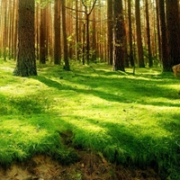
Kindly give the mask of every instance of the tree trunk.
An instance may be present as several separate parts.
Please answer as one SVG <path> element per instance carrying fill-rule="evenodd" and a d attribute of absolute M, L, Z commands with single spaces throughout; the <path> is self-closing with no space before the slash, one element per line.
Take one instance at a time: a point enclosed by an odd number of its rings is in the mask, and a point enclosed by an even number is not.
<path fill-rule="evenodd" d="M 139 0 L 135 0 L 135 9 L 136 23 L 136 27 L 137 41 L 138 49 L 138 53 L 139 67 L 145 67 L 143 55 L 143 49 L 142 42 L 141 31 L 141 27 L 140 12 L 140 2 Z"/>
<path fill-rule="evenodd" d="M 33 75 L 37 75 L 36 65 L 35 56 L 35 49 L 34 45 L 35 45 L 34 25 L 34 18 L 35 12 L 34 14 L 35 6 L 35 1 L 33 0 L 25 0 L 21 1 L 22 0 L 19 1 L 19 5 L 18 20 L 19 20 L 18 27 L 18 54 L 16 67 L 14 73 L 14 74 L 18 76 L 25 76 L 25 77 Z"/>
<path fill-rule="evenodd" d="M 131 7 L 132 9 L 131 4 L 131 0 L 128 0 L 128 15 L 129 29 L 129 41 L 130 51 L 129 49 L 130 63 L 133 68 L 135 65 L 133 55 L 133 42 L 132 35 L 133 37 L 132 32 L 132 27 L 131 12 Z"/>
<path fill-rule="evenodd" d="M 64 45 L 63 49 L 64 55 L 64 60 L 65 66 L 64 64 L 64 69 L 68 71 L 70 70 L 70 68 L 68 56 L 68 46 L 67 41 L 66 26 L 66 17 L 65 8 L 65 4 L 64 0 L 61 0 L 61 3 L 62 7 L 61 5 L 62 11 L 62 24 L 63 40 L 63 45 Z"/>
<path fill-rule="evenodd" d="M 123 15 L 122 0 L 115 0 L 114 3 L 114 17 L 115 21 L 114 34 L 114 57 L 113 68 L 115 71 L 119 70 L 124 71 L 125 55 L 125 33 L 124 22 Z"/>
<path fill-rule="evenodd" d="M 169 66 L 170 68 L 168 57 L 167 39 L 166 27 L 165 18 L 165 13 L 164 0 L 158 0 L 159 2 L 159 14 L 160 18 L 161 32 L 161 51 L 162 49 L 161 55 L 163 68 L 163 72 L 169 71 L 170 70 Z"/>
<path fill-rule="evenodd" d="M 46 29 L 47 31 L 46 24 L 46 10 L 47 9 L 43 8 L 40 13 L 41 13 L 40 28 L 40 62 L 41 64 L 45 64 L 46 62 L 46 56 L 47 54 L 46 55 L 47 49 L 46 51 L 47 46 L 46 35 Z"/>
<path fill-rule="evenodd" d="M 153 65 L 152 57 L 151 44 L 150 30 L 149 19 L 149 7 L 148 0 L 145 0 L 145 4 L 146 14 L 146 23 L 147 33 L 147 37 L 148 51 L 149 66 L 150 67 L 154 66 Z"/>
<path fill-rule="evenodd" d="M 168 39 L 169 57 L 170 65 L 169 70 L 170 68 L 170 71 L 172 66 L 180 63 L 180 28 L 179 8 L 179 1 L 177 0 L 166 0 L 166 5 L 167 23 L 167 31 Z"/>
<path fill-rule="evenodd" d="M 54 37 L 54 64 L 60 64 L 61 57 L 61 53 L 60 38 L 61 38 L 60 33 L 60 0 L 56 0 L 54 6 L 54 34 L 55 32 Z"/>
<path fill-rule="evenodd" d="M 113 65 L 113 1 L 111 0 L 107 0 L 107 13 L 108 19 L 107 24 L 108 28 L 107 26 L 108 30 L 108 63 L 111 65 Z"/>

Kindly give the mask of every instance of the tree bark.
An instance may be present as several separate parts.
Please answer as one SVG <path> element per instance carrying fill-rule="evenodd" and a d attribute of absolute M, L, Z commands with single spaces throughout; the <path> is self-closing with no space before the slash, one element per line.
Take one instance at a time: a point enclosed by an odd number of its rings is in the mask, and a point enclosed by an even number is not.
<path fill-rule="evenodd" d="M 169 66 L 170 68 L 168 56 L 167 40 L 167 36 L 165 18 L 165 13 L 164 0 L 157 0 L 159 3 L 159 14 L 160 18 L 161 32 L 161 51 L 162 49 L 161 55 L 163 68 L 163 72 L 169 71 L 170 70 Z"/>
<path fill-rule="evenodd" d="M 113 1 L 111 0 L 107 0 L 107 13 L 108 19 L 107 23 L 108 33 L 108 63 L 111 65 L 113 65 Z"/>
<path fill-rule="evenodd" d="M 129 49 L 130 63 L 133 68 L 135 65 L 133 55 L 133 42 L 132 35 L 133 37 L 132 32 L 132 27 L 131 12 L 131 7 L 132 9 L 131 4 L 131 0 L 128 0 L 128 15 L 129 29 L 129 41 L 130 51 Z"/>
<path fill-rule="evenodd" d="M 25 76 L 25 77 L 33 75 L 37 75 L 36 65 L 35 54 L 35 46 L 34 48 L 35 42 L 34 25 L 34 21 L 35 11 L 34 13 L 35 7 L 35 1 L 33 0 L 25 0 L 21 1 L 22 0 L 19 1 L 19 5 L 18 20 L 19 20 L 18 27 L 18 54 L 16 67 L 14 73 L 15 75 L 20 76 Z"/>
<path fill-rule="evenodd" d="M 61 48 L 60 43 L 61 39 L 60 32 L 60 0 L 56 0 L 54 6 L 54 34 L 55 32 L 54 37 L 54 64 L 60 64 L 61 56 Z"/>
<path fill-rule="evenodd" d="M 114 34 L 114 57 L 113 68 L 116 72 L 118 70 L 125 71 L 124 67 L 125 59 L 125 33 L 124 22 L 123 15 L 122 0 L 115 0 L 114 3 L 114 17 L 115 21 Z"/>
<path fill-rule="evenodd" d="M 167 23 L 167 31 L 168 39 L 169 57 L 169 61 L 170 65 L 169 68 L 171 71 L 171 67 L 180 63 L 180 26 L 179 9 L 179 1 L 177 0 L 166 0 L 166 5 Z"/>
<path fill-rule="evenodd" d="M 64 0 L 61 0 L 62 17 L 62 25 L 63 39 L 63 43 L 64 47 L 63 45 L 64 60 L 65 66 L 64 64 L 64 69 L 68 71 L 70 70 L 69 60 L 68 57 L 69 59 L 68 54 L 68 46 L 67 41 L 66 26 L 66 17 L 65 8 L 65 4 Z"/>
<path fill-rule="evenodd" d="M 139 0 L 135 0 L 135 8 L 136 24 L 136 29 L 137 39 L 138 51 L 138 55 L 139 67 L 145 67 L 143 53 L 142 39 L 141 34 L 141 27 L 140 12 L 140 2 Z"/>
<path fill-rule="evenodd" d="M 146 23 L 147 37 L 148 51 L 149 66 L 150 67 L 154 66 L 153 65 L 152 57 L 151 44 L 150 28 L 149 21 L 149 7 L 148 0 L 145 0 L 145 4 L 146 14 Z"/>
<path fill-rule="evenodd" d="M 40 13 L 41 13 L 40 28 L 40 62 L 41 64 L 45 64 L 46 62 L 46 57 L 47 53 L 46 55 L 47 49 L 46 51 L 47 46 L 46 31 L 47 30 L 46 25 L 46 8 L 42 8 L 44 9 L 41 9 Z"/>

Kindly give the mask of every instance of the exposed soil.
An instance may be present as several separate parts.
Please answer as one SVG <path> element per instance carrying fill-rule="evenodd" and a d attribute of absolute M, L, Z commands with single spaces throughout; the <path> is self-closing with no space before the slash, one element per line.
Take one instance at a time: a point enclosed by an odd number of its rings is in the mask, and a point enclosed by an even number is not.
<path fill-rule="evenodd" d="M 9 168 L 5 170 L 0 166 L 0 180 L 146 180 L 159 180 L 161 179 L 156 172 L 152 169 L 141 170 L 139 169 L 128 169 L 121 166 L 116 166 L 108 162 L 100 155 L 96 155 L 90 152 L 80 151 L 78 153 L 81 158 L 79 162 L 72 164 L 68 166 L 63 166 L 59 163 L 46 156 L 38 155 L 34 157 L 26 163 L 16 163 L 12 164 Z"/>

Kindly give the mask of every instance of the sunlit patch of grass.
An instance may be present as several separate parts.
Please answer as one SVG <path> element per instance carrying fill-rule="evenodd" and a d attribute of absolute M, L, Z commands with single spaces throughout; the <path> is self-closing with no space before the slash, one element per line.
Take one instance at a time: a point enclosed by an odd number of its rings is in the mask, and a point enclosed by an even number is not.
<path fill-rule="evenodd" d="M 95 64 L 82 66 L 78 64 L 71 64 L 72 71 L 68 72 L 62 70 L 62 67 L 49 65 L 42 65 L 38 66 L 39 76 L 26 78 L 16 77 L 12 76 L 14 63 L 10 62 L 0 63 L 1 77 L 6 77 L 0 79 L 0 134 L 2 138 L 0 145 L 0 163 L 9 163 L 14 160 L 22 160 L 36 153 L 47 153 L 57 159 L 69 162 L 75 157 L 71 150 L 72 146 L 103 153 L 106 158 L 112 162 L 128 164 L 144 167 L 149 166 L 156 166 L 160 171 L 164 169 L 172 172 L 179 166 L 180 122 L 179 101 L 180 97 L 178 93 L 179 87 L 179 81 L 175 80 L 171 73 L 163 75 L 160 69 L 137 69 L 135 77 L 131 74 L 131 69 L 127 69 L 127 73 L 117 72 L 113 72 L 111 67 L 104 64 Z M 72 132 L 72 142 L 71 147 L 64 146 L 59 134 L 68 130 Z"/>

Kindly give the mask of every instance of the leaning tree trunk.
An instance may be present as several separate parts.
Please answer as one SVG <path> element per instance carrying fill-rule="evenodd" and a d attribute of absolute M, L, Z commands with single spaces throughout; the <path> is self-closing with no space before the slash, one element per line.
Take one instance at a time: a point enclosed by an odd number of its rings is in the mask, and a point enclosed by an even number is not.
<path fill-rule="evenodd" d="M 18 27 L 18 51 L 16 68 L 15 69 L 14 74 L 18 76 L 25 76 L 25 77 L 33 75 L 37 75 L 36 65 L 35 54 L 35 36 L 34 32 L 35 30 L 34 26 L 35 8 L 35 1 L 33 0 L 21 0 L 19 1 L 19 5 L 18 20 L 19 20 Z"/>
<path fill-rule="evenodd" d="M 125 71 L 124 67 L 125 59 L 125 31 L 123 15 L 122 0 L 115 0 L 114 3 L 114 17 L 115 21 L 114 34 L 114 57 L 113 68 L 116 72 L 118 70 Z"/>

